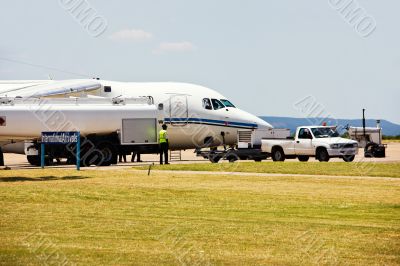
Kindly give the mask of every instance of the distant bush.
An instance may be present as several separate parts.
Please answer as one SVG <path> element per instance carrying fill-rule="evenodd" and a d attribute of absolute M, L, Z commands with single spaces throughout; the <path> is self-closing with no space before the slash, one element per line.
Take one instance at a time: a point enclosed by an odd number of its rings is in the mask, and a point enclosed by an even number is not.
<path fill-rule="evenodd" d="M 383 139 L 386 140 L 400 140 L 400 135 L 394 136 L 389 136 L 383 135 Z"/>
<path fill-rule="evenodd" d="M 340 136 L 343 138 L 351 139 L 350 138 L 350 136 L 348 132 L 346 132 Z"/>

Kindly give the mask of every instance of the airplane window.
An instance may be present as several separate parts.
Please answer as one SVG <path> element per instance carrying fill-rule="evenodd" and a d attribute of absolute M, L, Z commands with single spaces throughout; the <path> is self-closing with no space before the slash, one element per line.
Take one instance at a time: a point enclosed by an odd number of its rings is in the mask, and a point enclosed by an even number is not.
<path fill-rule="evenodd" d="M 229 107 L 236 108 L 230 101 L 225 99 L 221 99 L 221 102 L 226 106 L 224 107 Z"/>
<path fill-rule="evenodd" d="M 216 99 L 211 99 L 212 103 L 213 106 L 215 110 L 221 109 L 226 107 L 222 104 L 222 102 Z"/>
<path fill-rule="evenodd" d="M 208 110 L 212 110 L 212 107 L 210 99 L 206 98 L 204 98 L 203 101 L 203 107 Z"/>

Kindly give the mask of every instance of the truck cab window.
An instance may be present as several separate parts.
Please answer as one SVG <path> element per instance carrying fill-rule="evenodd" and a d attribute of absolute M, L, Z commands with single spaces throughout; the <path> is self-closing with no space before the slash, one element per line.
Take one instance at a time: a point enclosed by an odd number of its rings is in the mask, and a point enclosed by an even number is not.
<path fill-rule="evenodd" d="M 340 135 L 337 131 L 337 130 L 333 128 L 322 127 L 320 128 L 312 128 L 312 132 L 316 138 L 322 138 L 335 137 L 339 137 Z"/>
<path fill-rule="evenodd" d="M 310 129 L 305 128 L 301 128 L 299 131 L 298 138 L 301 139 L 312 139 L 312 136 L 309 130 Z"/>
<path fill-rule="evenodd" d="M 222 102 L 216 99 L 211 99 L 214 110 L 216 110 L 220 109 L 225 108 L 224 104 L 222 104 Z"/>
<path fill-rule="evenodd" d="M 212 110 L 212 107 L 210 99 L 206 98 L 204 98 L 203 101 L 203 108 L 207 109 L 208 110 Z"/>

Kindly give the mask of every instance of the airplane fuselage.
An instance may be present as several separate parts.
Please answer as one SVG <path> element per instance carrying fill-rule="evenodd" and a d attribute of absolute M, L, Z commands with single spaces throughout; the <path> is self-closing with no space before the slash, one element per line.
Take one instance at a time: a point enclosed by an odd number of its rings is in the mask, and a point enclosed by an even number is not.
<path fill-rule="evenodd" d="M 4 83 L 0 83 L 0 96 L 15 97 L 33 97 L 38 94 L 42 97 L 87 97 L 88 95 L 111 98 L 120 97 L 151 97 L 158 109 L 158 121 L 169 125 L 168 132 L 171 149 L 187 149 L 222 145 L 220 144 L 234 145 L 237 140 L 237 130 L 242 129 L 260 129 L 273 128 L 267 122 L 234 106 L 226 97 L 215 91 L 205 87 L 191 84 L 167 82 L 163 83 L 138 83 L 95 80 L 72 80 L 74 89 L 68 90 L 69 81 L 41 81 L 21 82 L 20 88 L 17 81 L 8 86 Z M 93 82 L 98 83 L 97 89 L 75 91 L 75 88 L 79 88 L 79 83 L 88 84 Z M 9 142 L 10 138 L 1 140 Z"/>
<path fill-rule="evenodd" d="M 126 83 L 107 81 L 99 81 L 103 84 L 102 89 L 97 92 L 97 96 L 108 97 L 116 97 L 120 96 L 129 97 L 151 96 L 158 107 L 159 111 L 159 120 L 169 125 L 168 129 L 171 148 L 176 149 L 187 149 L 208 146 L 216 146 L 221 145 L 224 141 L 228 145 L 234 145 L 237 140 L 237 133 L 238 129 L 242 129 L 273 128 L 267 123 L 261 119 L 234 106 L 226 97 L 215 91 L 198 85 L 179 83 Z"/>

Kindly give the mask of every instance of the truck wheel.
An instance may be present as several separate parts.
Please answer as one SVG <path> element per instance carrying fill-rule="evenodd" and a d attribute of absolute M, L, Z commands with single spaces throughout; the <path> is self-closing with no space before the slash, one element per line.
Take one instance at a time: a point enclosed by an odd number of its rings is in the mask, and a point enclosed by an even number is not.
<path fill-rule="evenodd" d="M 317 150 L 317 159 L 321 162 L 328 162 L 330 159 L 330 157 L 326 149 L 325 148 L 321 148 Z"/>
<path fill-rule="evenodd" d="M 303 156 L 305 155 L 301 156 L 298 156 L 299 161 L 303 162 L 307 162 L 308 161 L 310 157 L 308 156 Z"/>
<path fill-rule="evenodd" d="M 344 157 L 343 155 L 343 160 L 346 162 L 353 162 L 355 158 L 355 155 L 345 155 Z"/>
<path fill-rule="evenodd" d="M 272 153 L 272 157 L 273 161 L 281 161 L 281 162 L 285 161 L 285 155 L 282 149 L 281 148 L 277 148 L 275 149 L 274 149 Z"/>

